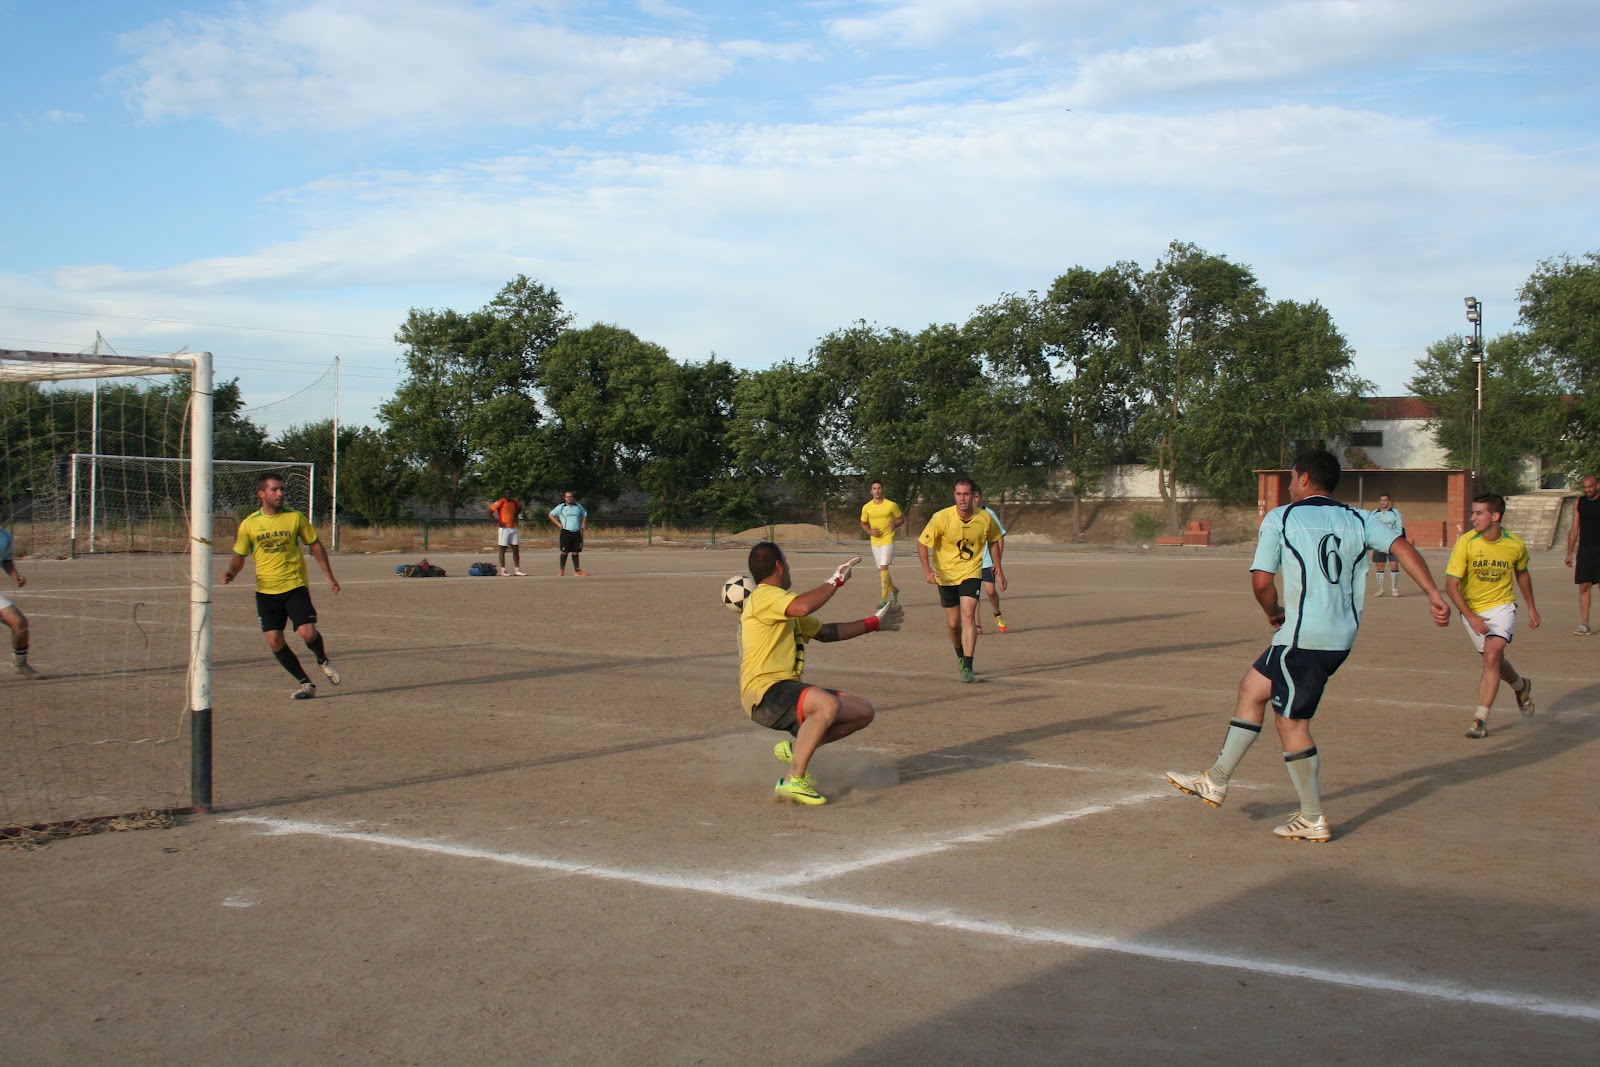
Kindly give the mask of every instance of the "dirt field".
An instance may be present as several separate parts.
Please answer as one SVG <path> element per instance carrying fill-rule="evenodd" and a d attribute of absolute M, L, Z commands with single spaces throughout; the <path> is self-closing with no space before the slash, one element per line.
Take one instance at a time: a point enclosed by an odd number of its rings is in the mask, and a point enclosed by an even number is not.
<path fill-rule="evenodd" d="M 749 724 L 737 706 L 734 618 L 717 605 L 721 579 L 744 570 L 741 549 L 590 548 L 586 578 L 556 578 L 553 552 L 525 555 L 526 578 L 461 578 L 472 556 L 430 555 L 452 578 L 398 579 L 394 556 L 338 557 L 342 595 L 312 586 L 343 685 L 300 703 L 257 632 L 248 582 L 216 591 L 216 813 L 165 831 L 103 834 L 0 855 L 9 918 L 0 955 L 1 1039 L 7 1064 L 569 1063 L 580 1064 L 1227 1062 L 1591 1063 L 1600 1033 L 1600 857 L 1590 830 L 1600 699 L 1595 644 L 1571 635 L 1576 601 L 1559 556 L 1536 555 L 1533 574 L 1547 625 L 1519 633 L 1511 658 L 1537 682 L 1538 715 L 1525 721 L 1503 695 L 1487 740 L 1464 740 L 1478 665 L 1458 622 L 1434 630 L 1421 595 L 1369 600 L 1362 638 L 1315 720 L 1332 844 L 1282 843 L 1270 830 L 1296 803 L 1270 731 L 1250 753 L 1222 810 L 1172 791 L 1161 772 L 1208 766 L 1222 739 L 1238 678 L 1269 637 L 1247 589 L 1247 549 L 1094 551 L 1019 544 L 1009 552 L 1008 634 L 981 638 L 978 687 L 959 684 L 935 594 L 902 559 L 907 629 L 809 650 L 807 678 L 867 695 L 880 711 L 872 728 L 822 752 L 812 770 L 832 803 L 812 810 L 772 803 L 774 735 Z M 51 638 L 73 562 L 42 561 L 17 601 L 34 617 L 37 665 L 63 676 L 30 686 L 0 680 L 0 700 L 42 706 L 80 684 Z M 873 609 L 877 584 L 868 569 L 821 616 L 854 619 Z M 798 585 L 826 578 L 841 552 L 795 549 Z"/>

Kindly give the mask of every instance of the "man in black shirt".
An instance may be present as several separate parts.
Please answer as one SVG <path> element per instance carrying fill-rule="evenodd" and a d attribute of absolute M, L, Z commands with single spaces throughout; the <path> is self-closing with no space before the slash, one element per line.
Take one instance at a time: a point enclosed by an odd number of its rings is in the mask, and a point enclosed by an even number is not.
<path fill-rule="evenodd" d="M 1600 580 L 1600 485 L 1594 475 L 1588 475 L 1582 481 L 1583 493 L 1576 501 L 1572 523 L 1567 542 L 1566 565 L 1574 568 L 1574 579 L 1579 588 L 1580 624 L 1574 633 L 1583 637 L 1592 632 L 1589 626 L 1591 587 Z"/>

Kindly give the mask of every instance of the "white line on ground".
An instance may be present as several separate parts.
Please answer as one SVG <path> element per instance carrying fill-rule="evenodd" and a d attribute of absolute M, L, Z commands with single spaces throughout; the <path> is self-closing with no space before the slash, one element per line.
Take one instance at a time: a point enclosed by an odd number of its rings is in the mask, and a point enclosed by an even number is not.
<path fill-rule="evenodd" d="M 945 910 L 927 911 L 825 899 L 775 890 L 762 883 L 738 879 L 698 879 L 675 874 L 630 870 L 353 830 L 306 821 L 253 817 L 233 817 L 222 821 L 257 826 L 274 835 L 306 835 L 474 860 L 485 860 L 523 868 L 579 875 L 645 886 L 711 894 L 723 897 L 923 926 L 972 934 L 1212 968 L 1223 967 L 1250 973 L 1298 979 L 1363 991 L 1393 993 L 1458 1004 L 1463 1002 L 1514 1011 L 1600 1023 L 1600 1004 L 1562 1000 L 1516 991 L 1471 988 L 1458 983 L 1413 981 L 1381 974 L 1339 970 L 1141 941 L 1094 936 L 1065 930 L 1017 925 L 963 916 Z M 981 833 L 965 836 L 978 840 Z"/>

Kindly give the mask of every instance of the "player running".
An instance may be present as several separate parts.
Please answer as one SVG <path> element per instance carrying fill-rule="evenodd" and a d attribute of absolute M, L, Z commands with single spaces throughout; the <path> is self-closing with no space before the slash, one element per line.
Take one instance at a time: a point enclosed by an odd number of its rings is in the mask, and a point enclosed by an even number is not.
<path fill-rule="evenodd" d="M 1002 566 L 1003 549 L 999 529 L 990 513 L 975 506 L 975 487 L 971 479 L 963 478 L 954 483 L 954 505 L 933 514 L 919 538 L 918 551 L 926 583 L 937 585 L 963 682 L 977 682 L 973 665 L 977 640 L 977 611 L 981 588 L 982 546 L 992 546 L 995 580 L 1001 592 L 1008 588 Z"/>
<path fill-rule="evenodd" d="M 30 646 L 30 631 L 27 616 L 5 594 L 0 594 L 0 618 L 11 631 L 13 672 L 22 678 L 36 680 L 44 678 L 28 661 Z M 26 579 L 14 565 L 14 540 L 9 530 L 0 529 L 0 568 L 10 575 L 18 589 L 26 586 Z"/>
<path fill-rule="evenodd" d="M 1300 800 L 1300 810 L 1273 831 L 1280 838 L 1327 843 L 1333 835 L 1321 805 L 1318 752 L 1309 728 L 1327 682 L 1348 656 L 1358 630 L 1364 600 L 1368 550 L 1388 552 L 1427 595 L 1434 620 L 1441 627 L 1448 623 L 1449 607 L 1436 586 L 1425 561 L 1405 539 L 1361 511 L 1335 501 L 1328 494 L 1339 484 L 1340 466 L 1333 454 L 1320 450 L 1302 453 L 1294 462 L 1289 484 L 1290 503 L 1274 509 L 1262 520 L 1251 570 L 1252 592 L 1276 632 L 1269 647 L 1246 672 L 1239 685 L 1236 707 L 1219 756 L 1209 769 L 1195 774 L 1167 772 L 1169 783 L 1217 808 L 1223 803 L 1233 773 L 1259 735 L 1270 701 L 1286 767 Z M 1281 571 L 1284 597 L 1280 603 L 1274 577 Z"/>
<path fill-rule="evenodd" d="M 1446 590 L 1482 659 L 1477 709 L 1465 736 L 1474 740 L 1486 736 L 1490 710 L 1502 680 L 1510 685 L 1522 715 L 1529 718 L 1535 713 L 1531 679 L 1519 676 L 1504 652 L 1514 636 L 1516 618 L 1514 583 L 1521 588 L 1532 628 L 1540 627 L 1540 617 L 1535 605 L 1527 549 L 1521 539 L 1501 526 L 1505 500 L 1497 494 L 1482 494 L 1474 498 L 1471 515 L 1471 530 L 1458 537 L 1446 568 Z"/>
<path fill-rule="evenodd" d="M 859 520 L 862 529 L 870 538 L 874 560 L 878 568 L 880 580 L 880 596 L 878 604 L 882 608 L 898 590 L 888 571 L 894 557 L 897 532 L 905 525 L 906 519 L 897 503 L 884 497 L 884 483 L 874 480 L 869 487 L 871 499 L 862 506 Z"/>
<path fill-rule="evenodd" d="M 241 571 L 248 555 L 255 563 L 257 613 L 268 647 L 283 668 L 300 683 L 291 698 L 298 700 L 313 699 L 317 691 L 296 655 L 287 645 L 283 631 L 287 622 L 291 622 L 332 685 L 339 685 L 342 677 L 327 656 L 323 639 L 316 627 L 317 617 L 308 586 L 308 571 L 299 545 L 303 542 L 319 565 L 334 595 L 340 591 L 327 551 L 304 514 L 283 507 L 285 491 L 282 477 L 267 473 L 258 480 L 257 494 L 261 507 L 240 523 L 229 565 L 222 578 L 229 585 Z"/>
<path fill-rule="evenodd" d="M 998 591 L 996 587 L 992 551 L 988 543 L 983 547 L 981 577 L 983 593 L 990 603 L 997 631 L 1002 634 L 1007 632 L 1007 627 L 1003 617 Z M 998 543 L 1003 551 L 1003 541 L 1008 532 L 997 512 L 983 504 L 983 495 L 980 487 L 973 484 L 975 505 L 984 509 L 991 517 L 999 530 L 1000 537 Z M 982 634 L 981 622 L 977 627 L 977 633 Z"/>
<path fill-rule="evenodd" d="M 782 550 L 772 542 L 759 542 L 749 551 L 748 566 L 757 587 L 743 604 L 740 623 L 741 653 L 740 678 L 741 702 L 752 720 L 766 727 L 791 733 L 795 739 L 777 742 L 772 752 L 790 768 L 773 789 L 775 798 L 812 806 L 827 803 L 808 774 L 809 763 L 817 748 L 847 736 L 869 725 L 876 714 L 872 705 L 860 696 L 802 683 L 806 644 L 813 639 L 827 643 L 900 628 L 904 616 L 896 597 L 864 620 L 822 624 L 813 616 L 847 580 L 859 556 L 846 562 L 823 584 L 798 596 L 790 591 L 792 575 Z"/>

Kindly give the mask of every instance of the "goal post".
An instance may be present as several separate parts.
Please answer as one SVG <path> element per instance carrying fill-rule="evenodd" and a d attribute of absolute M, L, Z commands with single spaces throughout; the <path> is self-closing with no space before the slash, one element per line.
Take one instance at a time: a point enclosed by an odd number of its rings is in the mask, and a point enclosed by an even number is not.
<path fill-rule="evenodd" d="M 188 491 L 182 547 L 174 554 L 187 556 L 187 649 L 171 662 L 152 658 L 150 636 L 138 612 L 162 610 L 134 599 L 125 646 L 144 645 L 144 663 L 107 662 L 101 671 L 72 670 L 67 646 L 52 649 L 51 657 L 64 665 L 55 680 L 7 682 L 8 716 L 35 715 L 31 721 L 5 722 L 14 750 L 22 738 L 40 737 L 31 750 L 9 752 L 0 767 L 0 831 L 90 823 L 136 811 L 194 812 L 212 809 L 213 364 L 210 352 L 141 356 L 0 349 L 0 428 L 4 433 L 5 492 L 0 497 L 0 526 L 9 527 L 25 513 L 30 519 L 28 569 L 36 570 L 25 600 L 41 587 L 49 558 L 31 549 L 34 506 L 41 498 L 58 493 L 59 466 L 83 439 L 80 396 L 69 395 L 62 384 L 189 375 L 188 396 L 166 424 L 178 426 L 174 440 L 150 439 L 151 450 L 188 451 Z M 82 628 L 69 639 L 84 656 L 113 644 L 120 635 L 102 636 L 117 611 L 108 606 L 113 584 L 139 590 L 122 572 L 96 582 L 92 576 L 75 588 L 58 568 L 62 589 L 37 614 Z M 176 790 L 166 783 L 174 761 L 119 759 L 106 753 L 151 752 L 180 739 L 181 727 L 161 735 L 161 696 L 136 693 L 130 679 L 150 678 L 157 687 L 180 668 L 185 679 L 181 716 L 189 718 L 188 804 L 172 803 Z M 32 623 L 36 652 L 50 627 Z M 100 431 L 97 391 L 90 448 Z M 61 415 L 51 406 L 59 394 L 73 415 Z M 180 589 L 172 598 L 181 603 L 182 569 L 170 575 Z M 126 700 L 125 714 L 117 715 L 117 699 Z"/>

